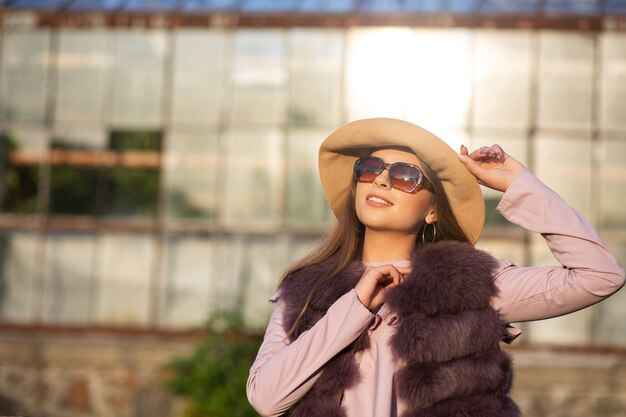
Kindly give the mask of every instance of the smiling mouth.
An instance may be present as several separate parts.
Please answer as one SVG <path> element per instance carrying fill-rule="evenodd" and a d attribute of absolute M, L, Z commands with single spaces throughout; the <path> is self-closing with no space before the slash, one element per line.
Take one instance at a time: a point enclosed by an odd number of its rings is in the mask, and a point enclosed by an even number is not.
<path fill-rule="evenodd" d="M 376 196 L 368 196 L 366 199 L 367 202 L 377 206 L 392 206 L 393 204 L 388 201 Z"/>

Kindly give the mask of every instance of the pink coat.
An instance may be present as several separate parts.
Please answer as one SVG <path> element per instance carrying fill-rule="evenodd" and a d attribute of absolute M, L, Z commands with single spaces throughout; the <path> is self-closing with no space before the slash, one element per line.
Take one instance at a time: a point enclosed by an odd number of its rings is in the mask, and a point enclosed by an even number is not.
<path fill-rule="evenodd" d="M 553 254 L 562 265 L 545 267 L 519 267 L 502 259 L 493 278 L 501 293 L 491 302 L 508 323 L 550 318 L 576 311 L 602 300 L 616 291 L 624 284 L 624 271 L 608 251 L 591 225 L 557 195 L 528 171 L 524 171 L 515 180 L 504 195 L 497 209 L 509 220 L 533 232 L 541 233 Z M 322 319 L 290 345 L 282 326 L 283 310 L 279 295 L 275 295 L 276 307 L 270 319 L 262 346 L 250 371 L 247 387 L 248 400 L 262 416 L 279 416 L 307 392 L 316 380 L 316 372 L 331 358 L 367 330 L 371 339 L 370 348 L 357 357 L 362 382 L 344 393 L 342 404 L 348 416 L 369 417 L 397 416 L 401 414 L 405 406 L 395 396 L 394 375 L 398 365 L 393 358 L 387 342 L 393 332 L 396 319 L 383 307 L 375 316 L 361 304 L 353 289 L 337 300 Z M 392 262 L 398 266 L 408 266 L 409 260 Z M 512 331 L 512 337 L 520 332 Z"/>

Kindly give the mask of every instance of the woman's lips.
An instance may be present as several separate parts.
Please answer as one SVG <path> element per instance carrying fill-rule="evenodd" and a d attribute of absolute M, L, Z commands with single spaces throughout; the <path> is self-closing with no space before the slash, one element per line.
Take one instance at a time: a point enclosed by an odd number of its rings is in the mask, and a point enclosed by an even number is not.
<path fill-rule="evenodd" d="M 381 196 L 376 194 L 371 193 L 373 194 L 368 194 L 366 198 L 366 203 L 371 206 L 376 207 L 389 207 L 393 205 L 393 204 Z"/>

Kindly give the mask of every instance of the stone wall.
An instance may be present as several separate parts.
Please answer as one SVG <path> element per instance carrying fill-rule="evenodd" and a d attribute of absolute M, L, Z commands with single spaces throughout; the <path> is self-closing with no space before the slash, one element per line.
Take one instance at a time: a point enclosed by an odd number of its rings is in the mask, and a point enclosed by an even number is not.
<path fill-rule="evenodd" d="M 191 350 L 197 337 L 154 335 L 120 334 L 114 332 L 86 333 L 14 332 L 5 332 L 0 337 L 0 415 L 24 415 L 32 417 L 167 417 L 179 415 L 184 403 L 162 388 L 161 384 L 166 374 L 161 368 L 172 356 L 185 354 Z"/>
<path fill-rule="evenodd" d="M 106 331 L 68 331 L 1 329 L 0 334 L 0 415 L 23 415 L 33 417 L 178 417 L 185 402 L 163 389 L 161 384 L 166 375 L 161 366 L 175 355 L 183 355 L 191 351 L 198 336 L 189 334 L 143 334 Z M 621 417 L 626 415 L 626 351 L 622 350 L 546 349 L 518 347 L 510 350 L 513 355 L 516 372 L 513 395 L 527 417 Z"/>

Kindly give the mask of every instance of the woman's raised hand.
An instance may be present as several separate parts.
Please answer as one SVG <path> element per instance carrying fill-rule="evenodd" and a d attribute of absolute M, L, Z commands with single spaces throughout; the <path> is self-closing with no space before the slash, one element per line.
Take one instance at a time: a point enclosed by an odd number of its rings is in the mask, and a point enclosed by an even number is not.
<path fill-rule="evenodd" d="M 499 145 L 495 144 L 490 147 L 485 145 L 469 154 L 467 148 L 463 145 L 461 146 L 460 159 L 471 173 L 478 179 L 479 183 L 495 190 L 505 192 L 518 174 L 525 169 L 521 163 L 503 151 Z"/>
<path fill-rule="evenodd" d="M 404 276 L 410 272 L 410 268 L 395 267 L 392 265 L 383 265 L 375 267 L 367 267 L 355 288 L 358 297 L 361 303 L 370 310 L 374 310 L 384 303 L 384 298 L 386 290 L 404 282 Z"/>

